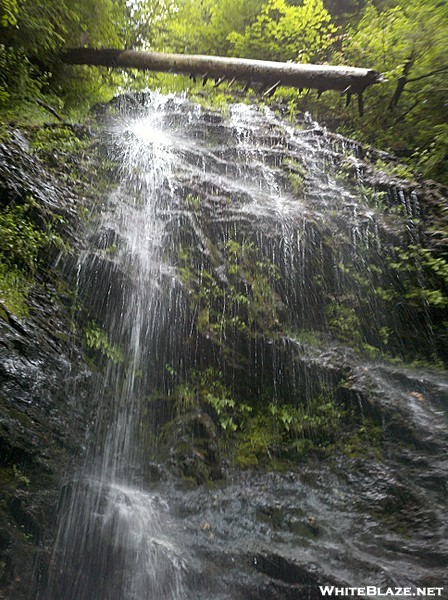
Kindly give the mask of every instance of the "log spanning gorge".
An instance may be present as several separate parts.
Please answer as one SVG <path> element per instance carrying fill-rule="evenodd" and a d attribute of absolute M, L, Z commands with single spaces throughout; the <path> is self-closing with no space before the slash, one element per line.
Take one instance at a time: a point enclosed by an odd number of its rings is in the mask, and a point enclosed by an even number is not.
<path fill-rule="evenodd" d="M 346 103 L 349 104 L 353 95 L 357 96 L 359 114 L 364 114 L 363 92 L 371 86 L 385 81 L 383 75 L 371 69 L 342 66 L 289 63 L 218 56 L 174 54 L 128 50 L 83 48 L 72 48 L 62 55 L 62 60 L 68 64 L 96 65 L 117 68 L 146 70 L 190 75 L 191 79 L 201 78 L 204 86 L 208 79 L 215 79 L 215 88 L 226 80 L 229 87 L 237 80 L 245 82 L 245 91 L 255 84 L 261 84 L 260 92 L 265 96 L 271 96 L 278 86 L 287 86 L 299 89 L 317 89 L 319 95 L 328 90 L 335 90 L 346 96 Z"/>
<path fill-rule="evenodd" d="M 437 193 L 384 172 L 387 157 L 323 130 L 307 115 L 294 125 L 267 108 L 235 103 L 222 112 L 203 108 L 182 97 L 153 93 L 120 98 L 104 117 L 99 143 L 107 152 L 117 184 L 104 202 L 92 208 L 80 256 L 60 260 L 66 279 L 73 284 L 92 374 L 86 395 L 90 414 L 76 467 L 67 464 L 54 522 L 47 567 L 39 567 L 33 600 L 208 600 L 321 599 L 321 586 L 439 588 L 447 585 L 446 469 L 448 385 L 444 325 L 443 244 L 434 229 L 439 203 Z M 66 403 L 77 404 L 78 387 L 69 385 Z"/>

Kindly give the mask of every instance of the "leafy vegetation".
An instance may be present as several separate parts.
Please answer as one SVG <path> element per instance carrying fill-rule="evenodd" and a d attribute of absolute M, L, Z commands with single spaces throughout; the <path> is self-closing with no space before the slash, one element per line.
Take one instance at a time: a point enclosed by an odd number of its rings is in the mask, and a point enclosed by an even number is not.
<path fill-rule="evenodd" d="M 310 398 L 306 404 L 278 404 L 271 402 L 248 423 L 248 435 L 239 440 L 237 459 L 241 464 L 248 460 L 247 450 L 252 449 L 253 458 L 259 459 L 260 455 L 274 453 L 279 456 L 302 457 L 312 453 L 321 453 L 333 446 L 338 436 L 341 436 L 340 420 L 344 414 L 344 410 L 337 405 L 331 394 L 327 391 Z"/>
<path fill-rule="evenodd" d="M 99 0 L 93 4 L 86 0 L 74 3 L 65 0 L 61 2 L 38 0 L 2 0 L 0 7 L 0 33 L 2 41 L 0 48 L 0 113 L 5 119 L 17 118 L 27 111 L 27 107 L 37 99 L 42 99 L 54 108 L 67 114 L 74 109 L 78 112 L 80 108 L 112 96 L 119 85 L 123 85 L 126 79 L 119 73 L 79 66 L 67 67 L 61 64 L 61 52 L 68 47 L 91 46 L 115 47 L 140 46 L 150 38 L 152 29 L 156 30 L 163 18 L 167 17 L 172 3 L 162 0 L 155 2 L 143 0 L 131 3 L 120 0 Z M 50 114 L 43 109 L 42 113 L 48 118 Z"/>
<path fill-rule="evenodd" d="M 252 411 L 251 407 L 244 403 L 236 402 L 231 392 L 224 383 L 222 373 L 212 368 L 208 368 L 202 371 L 193 370 L 190 374 L 189 380 L 178 385 L 174 392 L 176 399 L 176 407 L 179 414 L 205 405 L 210 407 L 213 411 L 220 428 L 225 432 L 235 432 L 242 427 L 246 415 Z"/>
<path fill-rule="evenodd" d="M 255 336 L 260 335 L 274 334 L 278 327 L 278 313 L 279 301 L 273 289 L 273 283 L 278 277 L 277 270 L 271 262 L 261 257 L 254 244 L 248 241 L 239 242 L 235 240 L 227 240 L 220 254 L 216 248 L 213 254 L 215 258 L 207 268 L 195 265 L 195 257 L 183 248 L 179 248 L 179 272 L 182 280 L 192 294 L 191 305 L 196 314 L 196 323 L 199 332 L 224 345 L 227 337 L 233 333 L 243 333 Z M 223 264 L 219 266 L 219 259 L 223 260 Z"/>
<path fill-rule="evenodd" d="M 20 118 L 42 120 L 52 118 L 42 107 L 29 108 L 36 98 L 67 114 L 111 95 L 119 87 L 141 88 L 147 85 L 178 88 L 190 87 L 196 94 L 202 84 L 192 84 L 187 78 L 129 72 L 123 73 L 79 66 L 69 67 L 60 64 L 60 54 L 66 47 L 129 47 L 175 52 L 227 55 L 284 61 L 321 62 L 369 67 L 384 73 L 388 80 L 368 91 L 367 117 L 359 117 L 356 106 L 344 107 L 339 94 L 329 92 L 318 102 L 305 91 L 278 89 L 272 101 L 287 104 L 291 117 L 299 111 L 311 109 L 317 118 L 329 122 L 344 133 L 397 153 L 412 172 L 416 170 L 441 182 L 447 182 L 448 129 L 445 120 L 446 77 L 448 70 L 445 54 L 448 8 L 446 3 L 427 0 L 392 0 L 388 1 L 326 0 L 202 0 L 166 0 L 150 1 L 100 0 L 93 5 L 85 0 L 75 3 L 37 0 L 3 0 L 0 5 L 0 112 L 6 120 Z"/>
<path fill-rule="evenodd" d="M 123 351 L 118 346 L 111 343 L 107 334 L 107 333 L 94 322 L 90 322 L 85 331 L 85 341 L 87 348 L 98 352 L 105 357 L 115 363 L 122 363 L 124 359 Z"/>
<path fill-rule="evenodd" d="M 258 59 L 285 61 L 291 60 L 297 62 L 314 62 L 323 58 L 334 42 L 333 37 L 337 30 L 331 21 L 331 16 L 325 8 L 322 0 L 304 0 L 303 5 L 296 6 L 288 3 L 284 0 L 268 0 L 261 10 L 254 22 L 246 28 L 243 34 L 234 31 L 227 37 L 232 45 L 232 55 L 237 56 L 243 56 Z"/>
<path fill-rule="evenodd" d="M 42 127 L 33 133 L 31 141 L 31 146 L 34 152 L 41 158 L 45 159 L 50 154 L 55 152 L 61 155 L 67 154 L 71 155 L 90 144 L 89 138 L 82 139 L 75 133 L 71 127 L 65 126 L 59 127 L 48 128 Z"/>
<path fill-rule="evenodd" d="M 186 414 L 195 410 L 206 410 L 212 415 L 221 432 L 221 440 L 238 464 L 244 467 L 265 467 L 280 466 L 281 462 L 316 455 L 324 456 L 338 444 L 343 441 L 351 446 L 357 439 L 359 428 L 355 423 L 349 423 L 347 410 L 337 403 L 332 393 L 325 389 L 303 403 L 277 403 L 267 396 L 247 398 L 243 400 L 233 393 L 225 383 L 221 372 L 211 367 L 201 371 L 193 370 L 187 380 L 177 385 L 174 391 L 177 413 Z M 371 424 L 364 423 L 364 432 L 369 428 Z M 345 416 L 347 420 L 343 428 L 342 420 Z"/>
<path fill-rule="evenodd" d="M 37 225 L 32 212 L 36 210 L 37 204 L 33 198 L 27 198 L 24 204 L 7 205 L 0 213 L 0 302 L 10 311 L 20 316 L 26 315 L 28 311 L 26 301 L 36 268 L 44 252 L 54 246 L 64 249 L 65 245 L 60 237 L 54 230 L 51 223 L 44 227 Z"/>
<path fill-rule="evenodd" d="M 351 117 L 345 119 L 344 130 L 357 137 L 384 148 L 389 147 L 395 151 L 413 167 L 425 175 L 446 182 L 447 138 L 445 115 L 446 76 L 448 69 L 446 58 L 446 29 L 448 21 L 448 5 L 444 2 L 432 2 L 428 0 L 396 0 L 392 2 L 367 2 L 359 18 L 352 19 L 347 23 L 340 53 L 334 53 L 334 60 L 373 68 L 385 74 L 388 81 L 373 89 L 369 97 L 369 117 L 362 122 L 351 112 Z"/>

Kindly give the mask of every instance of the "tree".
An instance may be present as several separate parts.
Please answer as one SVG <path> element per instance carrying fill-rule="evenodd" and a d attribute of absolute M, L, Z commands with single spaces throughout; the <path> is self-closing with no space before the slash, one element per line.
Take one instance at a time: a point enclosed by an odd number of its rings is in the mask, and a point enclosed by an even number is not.
<path fill-rule="evenodd" d="M 188 74 L 195 76 L 201 75 L 207 78 L 238 80 L 248 83 L 255 82 L 262 83 L 265 88 L 273 92 L 279 84 L 299 88 L 313 88 L 320 91 L 335 90 L 343 92 L 348 88 L 354 93 L 361 94 L 368 87 L 383 80 L 382 76 L 373 70 L 348 67 L 287 63 L 228 57 L 219 57 L 207 55 L 192 55 L 108 49 L 76 48 L 64 53 L 63 60 L 69 64 L 76 64 L 112 67 L 117 68 L 130 68 L 160 72 Z"/>
<path fill-rule="evenodd" d="M 231 32 L 242 32 L 256 17 L 265 0 L 212 0 L 176 0 L 176 11 L 170 23 L 166 23 L 166 28 L 159 38 L 155 49 L 161 51 L 195 54 L 228 55 L 231 46 L 228 37 Z"/>
<path fill-rule="evenodd" d="M 340 61 L 376 69 L 386 74 L 388 83 L 373 91 L 370 102 L 372 118 L 365 132 L 370 141 L 387 145 L 404 156 L 409 156 L 414 153 L 413 161 L 425 174 L 446 181 L 448 131 L 446 125 L 446 77 L 448 73 L 448 60 L 446 56 L 446 31 L 448 23 L 448 5 L 445 1 L 423 0 L 396 0 L 393 5 L 387 4 L 382 10 L 369 1 L 358 24 L 347 29 Z"/>
<path fill-rule="evenodd" d="M 304 0 L 303 5 L 295 6 L 289 4 L 284 0 L 270 0 L 263 6 L 256 20 L 241 33 L 234 32 L 229 35 L 229 39 L 232 45 L 232 55 L 268 60 L 306 62 L 313 62 L 322 60 L 334 41 L 334 35 L 338 29 L 332 24 L 330 15 L 324 6 L 322 0 Z"/>
<path fill-rule="evenodd" d="M 175 0 L 128 0 L 126 3 L 126 17 L 124 23 L 124 37 L 126 41 L 126 47 L 145 50 L 153 49 L 159 42 L 166 32 L 169 24 L 177 21 L 178 15 L 178 2 Z"/>
<path fill-rule="evenodd" d="M 77 67 L 67 77 L 67 68 L 60 61 L 61 50 L 71 46 L 112 47 L 142 46 L 144 37 L 151 38 L 151 32 L 168 13 L 168 8 L 174 3 L 170 0 L 136 0 L 132 3 L 126 0 L 30 0 L 0 0 L 0 109 L 5 110 L 31 98 L 38 97 L 44 92 L 52 94 L 56 103 L 83 104 L 100 99 L 108 90 L 109 80 L 115 89 L 119 82 L 116 73 L 111 76 L 104 71 L 95 73 L 88 69 Z"/>

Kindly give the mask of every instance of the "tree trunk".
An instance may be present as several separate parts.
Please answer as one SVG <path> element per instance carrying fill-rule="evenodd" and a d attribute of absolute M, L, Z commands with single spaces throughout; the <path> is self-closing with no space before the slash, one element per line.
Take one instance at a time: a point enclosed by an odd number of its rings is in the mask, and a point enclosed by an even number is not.
<path fill-rule="evenodd" d="M 127 50 L 78 48 L 67 51 L 63 56 L 63 61 L 69 64 L 79 64 L 129 68 L 176 73 L 215 79 L 241 80 L 247 83 L 262 83 L 264 87 L 279 85 L 300 88 L 312 88 L 320 91 L 335 90 L 345 93 L 360 94 L 368 87 L 383 80 L 382 75 L 372 70 L 350 67 L 273 62 L 257 60 L 198 55 L 167 54 Z"/>

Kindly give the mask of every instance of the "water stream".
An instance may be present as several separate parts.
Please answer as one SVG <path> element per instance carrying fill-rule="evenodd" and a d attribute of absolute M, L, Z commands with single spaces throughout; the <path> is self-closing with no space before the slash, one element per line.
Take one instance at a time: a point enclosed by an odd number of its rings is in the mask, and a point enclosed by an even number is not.
<path fill-rule="evenodd" d="M 92 391 L 95 407 L 83 465 L 78 473 L 69 475 L 61 495 L 57 536 L 45 600 L 102 600 L 291 598 L 305 587 L 311 599 L 318 581 L 357 585 L 439 583 L 448 549 L 444 533 L 444 456 L 448 379 L 426 368 L 416 372 L 378 358 L 381 353 L 407 358 L 420 355 L 439 363 L 443 351 L 438 343 L 437 324 L 425 302 L 412 313 L 410 303 L 396 302 L 392 311 L 388 299 L 410 291 L 390 264 L 396 247 L 407 248 L 421 241 L 420 208 L 417 194 L 392 188 L 388 195 L 367 185 L 357 147 L 327 135 L 309 118 L 296 128 L 266 109 L 235 104 L 225 116 L 199 108 L 185 99 L 151 94 L 137 110 L 122 105 L 102 134 L 120 171 L 121 183 L 101 211 L 77 266 L 78 298 L 88 309 L 92 345 L 103 350 L 97 387 Z M 289 474 L 267 474 L 227 469 L 227 482 L 209 491 L 206 486 L 180 488 L 171 478 L 156 482 L 150 476 L 163 405 L 170 412 L 177 387 L 195 370 L 218 369 L 236 396 L 266 397 L 272 406 L 308 402 L 324 390 L 338 390 L 341 400 L 371 414 L 391 432 L 389 454 L 360 468 L 351 457 L 323 463 L 305 461 Z M 379 513 L 395 498 L 404 512 L 393 523 Z M 249 273 L 249 261 L 262 269 L 258 278 Z M 407 446 L 393 440 L 394 434 L 408 439 Z M 356 172 L 349 183 L 340 174 Z M 240 276 L 237 291 L 231 277 Z M 425 278 L 423 267 L 415 277 Z"/>

